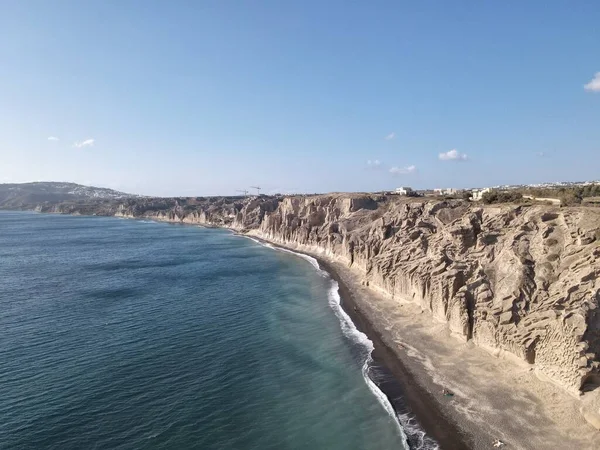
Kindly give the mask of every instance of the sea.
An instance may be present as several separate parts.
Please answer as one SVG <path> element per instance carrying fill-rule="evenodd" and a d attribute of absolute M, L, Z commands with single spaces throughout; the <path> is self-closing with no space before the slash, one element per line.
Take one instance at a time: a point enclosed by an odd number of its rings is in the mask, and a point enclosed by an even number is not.
<path fill-rule="evenodd" d="M 226 231 L 140 220 L 39 214 L 27 212 L 0 212 L 0 449 L 96 449 L 192 449 L 283 450 L 287 449 L 376 450 L 409 448 L 407 434 L 392 406 L 370 377 L 372 342 L 358 330 L 341 308 L 337 284 L 309 257 L 275 249 Z"/>

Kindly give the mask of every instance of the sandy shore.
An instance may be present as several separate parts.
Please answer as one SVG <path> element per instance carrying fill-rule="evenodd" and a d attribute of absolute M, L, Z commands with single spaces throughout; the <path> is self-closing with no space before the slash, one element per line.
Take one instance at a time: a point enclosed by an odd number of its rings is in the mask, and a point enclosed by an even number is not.
<path fill-rule="evenodd" d="M 395 397 L 401 396 L 429 436 L 435 439 L 442 449 L 492 449 L 494 441 L 498 439 L 505 443 L 504 449 L 572 449 L 591 450 L 600 448 L 600 433 L 588 424 L 579 413 L 580 401 L 551 383 L 539 380 L 526 363 L 510 359 L 498 358 L 471 343 L 465 343 L 451 335 L 446 324 L 436 322 L 430 314 L 421 310 L 417 305 L 393 299 L 361 284 L 356 273 L 344 265 L 325 257 L 292 246 L 284 248 L 314 256 L 339 284 L 344 308 L 359 328 L 368 335 L 375 345 L 374 358 L 376 363 L 388 368 L 398 383 L 381 386 L 394 405 Z M 441 389 L 447 389 L 454 393 L 453 397 L 444 396 Z"/>
<path fill-rule="evenodd" d="M 467 438 L 456 424 L 440 410 L 429 392 L 423 388 L 392 351 L 384 342 L 381 336 L 363 314 L 355 298 L 353 291 L 349 288 L 331 263 L 316 256 L 320 266 L 329 273 L 332 278 L 338 282 L 342 306 L 360 331 L 364 332 L 370 338 L 374 345 L 372 356 L 375 365 L 388 371 L 393 376 L 393 380 L 388 380 L 378 385 L 386 395 L 397 412 L 405 413 L 406 409 L 415 416 L 420 426 L 430 438 L 434 439 L 442 449 L 448 449 L 465 450 L 470 448 Z"/>

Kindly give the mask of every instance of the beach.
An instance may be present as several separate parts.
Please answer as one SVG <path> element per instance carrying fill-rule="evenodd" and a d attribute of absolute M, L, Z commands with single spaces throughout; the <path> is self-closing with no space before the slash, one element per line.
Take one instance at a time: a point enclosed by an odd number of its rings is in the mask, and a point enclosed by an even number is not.
<path fill-rule="evenodd" d="M 430 314 L 412 303 L 394 300 L 382 293 L 361 284 L 357 273 L 338 261 L 296 246 L 285 246 L 264 240 L 272 245 L 313 256 L 338 284 L 343 307 L 359 329 L 366 333 L 374 344 L 373 361 L 391 372 L 395 381 L 379 384 L 397 411 L 402 412 L 404 401 L 425 432 L 438 443 L 441 449 L 475 449 L 494 448 L 493 444 L 499 440 L 504 444 L 503 448 L 530 450 L 550 448 L 597 449 L 600 433 L 584 421 L 579 411 L 579 400 L 558 387 L 538 378 L 530 366 L 513 358 L 495 356 L 469 342 L 465 342 L 451 335 L 446 324 L 437 322 Z M 452 396 L 444 395 L 444 390 L 451 392 Z"/>
<path fill-rule="evenodd" d="M 342 306 L 360 331 L 365 333 L 374 344 L 374 349 L 372 354 L 373 364 L 388 372 L 393 378 L 388 377 L 384 382 L 378 384 L 380 388 L 386 395 L 397 413 L 406 414 L 406 407 L 415 416 L 420 426 L 442 449 L 448 449 L 465 450 L 470 448 L 467 438 L 456 424 L 438 408 L 436 403 L 431 394 L 416 380 L 414 375 L 385 343 L 381 335 L 373 326 L 364 314 L 353 291 L 349 288 L 332 264 L 322 258 L 316 258 L 322 268 L 338 283 Z"/>

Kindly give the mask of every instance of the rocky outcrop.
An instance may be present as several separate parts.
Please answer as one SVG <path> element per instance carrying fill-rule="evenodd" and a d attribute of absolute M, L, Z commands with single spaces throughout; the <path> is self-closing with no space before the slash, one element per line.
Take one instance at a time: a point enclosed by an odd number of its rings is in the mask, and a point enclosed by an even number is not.
<path fill-rule="evenodd" d="M 446 322 L 453 334 L 496 352 L 507 352 L 531 364 L 544 376 L 573 392 L 595 388 L 598 383 L 600 344 L 600 316 L 598 312 L 600 297 L 600 212 L 587 208 L 562 209 L 545 206 L 476 206 L 463 202 L 404 201 L 394 197 L 340 196 L 290 197 L 283 199 L 275 211 L 266 215 L 255 233 L 275 242 L 325 254 L 347 264 L 360 274 L 366 284 L 378 288 L 399 301 L 415 302 L 439 320 Z"/>
<path fill-rule="evenodd" d="M 542 205 L 522 206 L 515 205 L 485 206 L 462 201 L 408 199 L 395 196 L 334 194 L 311 196 L 238 198 L 135 199 L 97 204 L 94 213 L 228 227 L 302 250 L 325 255 L 352 268 L 364 283 L 402 302 L 413 302 L 431 313 L 435 319 L 445 322 L 455 335 L 497 353 L 511 354 L 532 365 L 540 374 L 574 393 L 593 390 L 600 385 L 600 280 L 600 210 L 593 208 L 563 208 Z M 80 206 L 54 205 L 54 212 L 89 213 L 95 206 Z"/>

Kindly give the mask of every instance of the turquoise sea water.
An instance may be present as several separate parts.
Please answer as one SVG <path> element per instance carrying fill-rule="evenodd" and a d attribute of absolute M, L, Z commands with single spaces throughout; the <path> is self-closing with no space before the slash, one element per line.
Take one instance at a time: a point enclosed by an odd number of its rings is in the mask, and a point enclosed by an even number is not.
<path fill-rule="evenodd" d="M 396 421 L 363 377 L 364 364 L 369 352 L 369 342 L 344 319 L 332 279 L 299 256 L 273 250 L 225 231 L 140 221 L 0 212 L 0 449 L 344 449 L 403 449 L 405 440 Z"/>

